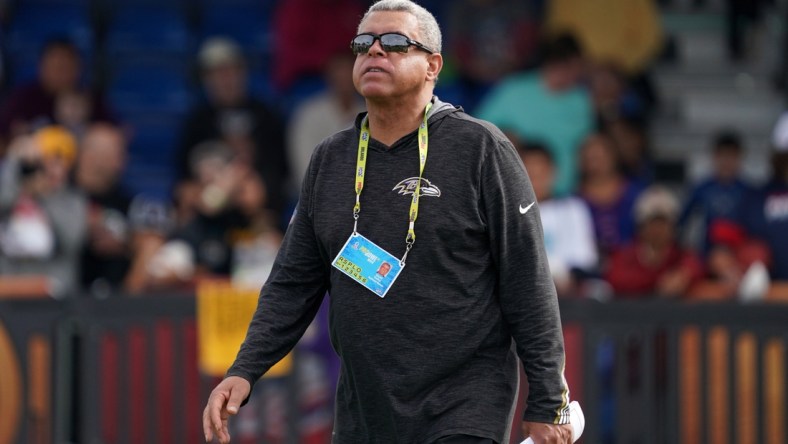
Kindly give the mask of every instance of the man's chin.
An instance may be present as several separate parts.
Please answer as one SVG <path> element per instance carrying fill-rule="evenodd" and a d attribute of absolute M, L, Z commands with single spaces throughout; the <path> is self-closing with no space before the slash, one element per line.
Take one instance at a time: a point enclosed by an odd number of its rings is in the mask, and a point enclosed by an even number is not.
<path fill-rule="evenodd" d="M 383 99 L 389 97 L 391 94 L 389 89 L 382 86 L 374 85 L 371 85 L 360 88 L 360 95 L 365 98 L 370 100 Z"/>

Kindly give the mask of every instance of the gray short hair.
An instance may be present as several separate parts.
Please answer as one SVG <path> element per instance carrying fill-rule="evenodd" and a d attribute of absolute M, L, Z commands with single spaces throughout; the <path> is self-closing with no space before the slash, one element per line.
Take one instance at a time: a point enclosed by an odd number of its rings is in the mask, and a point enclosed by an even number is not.
<path fill-rule="evenodd" d="M 409 13 L 417 19 L 421 43 L 435 52 L 440 53 L 442 49 L 442 35 L 438 24 L 433 14 L 423 7 L 416 3 L 410 0 L 380 0 L 372 5 L 364 15 L 359 25 L 359 28 L 371 13 L 384 11 L 405 12 Z"/>

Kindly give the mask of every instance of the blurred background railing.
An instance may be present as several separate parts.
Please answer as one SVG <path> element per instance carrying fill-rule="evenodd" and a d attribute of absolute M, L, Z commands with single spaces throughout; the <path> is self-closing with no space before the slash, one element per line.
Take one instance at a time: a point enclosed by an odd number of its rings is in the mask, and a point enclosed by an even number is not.
<path fill-rule="evenodd" d="M 784 322 L 788 306 L 767 304 L 759 305 L 688 303 L 669 301 L 598 303 L 586 301 L 563 301 L 561 305 L 568 351 L 567 377 L 577 396 L 585 406 L 587 425 L 584 443 L 785 443 L 788 420 L 786 374 L 788 335 Z"/>
<path fill-rule="evenodd" d="M 787 344 L 788 305 L 759 305 L 690 303 L 672 301 L 599 303 L 594 301 L 564 300 L 561 305 L 567 348 L 567 378 L 574 397 L 583 403 L 587 422 L 583 443 L 685 443 L 778 444 L 786 442 L 788 421 Z M 202 407 L 217 378 L 199 373 L 194 298 L 189 295 L 161 296 L 154 299 L 117 299 L 97 301 L 0 300 L 0 415 L 0 443 L 200 443 Z M 316 426 L 304 396 L 311 384 L 305 376 L 305 354 L 296 353 L 291 372 L 260 381 L 249 404 L 232 423 L 237 442 L 262 443 L 329 443 L 331 422 Z"/>

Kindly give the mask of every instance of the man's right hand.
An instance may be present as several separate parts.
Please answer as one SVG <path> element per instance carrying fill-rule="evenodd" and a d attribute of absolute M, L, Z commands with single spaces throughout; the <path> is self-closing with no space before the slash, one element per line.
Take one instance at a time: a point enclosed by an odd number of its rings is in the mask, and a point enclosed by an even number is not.
<path fill-rule="evenodd" d="M 227 426 L 229 416 L 237 414 L 241 404 L 250 395 L 251 387 L 248 381 L 238 376 L 229 376 L 222 381 L 211 393 L 203 414 L 203 427 L 206 442 L 211 442 L 216 436 L 221 444 L 227 444 L 231 441 Z"/>

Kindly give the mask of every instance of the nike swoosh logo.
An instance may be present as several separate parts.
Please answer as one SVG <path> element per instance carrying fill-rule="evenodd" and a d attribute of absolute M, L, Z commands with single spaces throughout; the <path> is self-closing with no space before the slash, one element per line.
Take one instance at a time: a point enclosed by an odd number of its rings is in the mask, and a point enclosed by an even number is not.
<path fill-rule="evenodd" d="M 521 214 L 526 214 L 529 210 L 534 204 L 536 202 L 533 202 L 526 207 L 522 207 L 522 205 L 519 206 L 519 210 Z"/>

